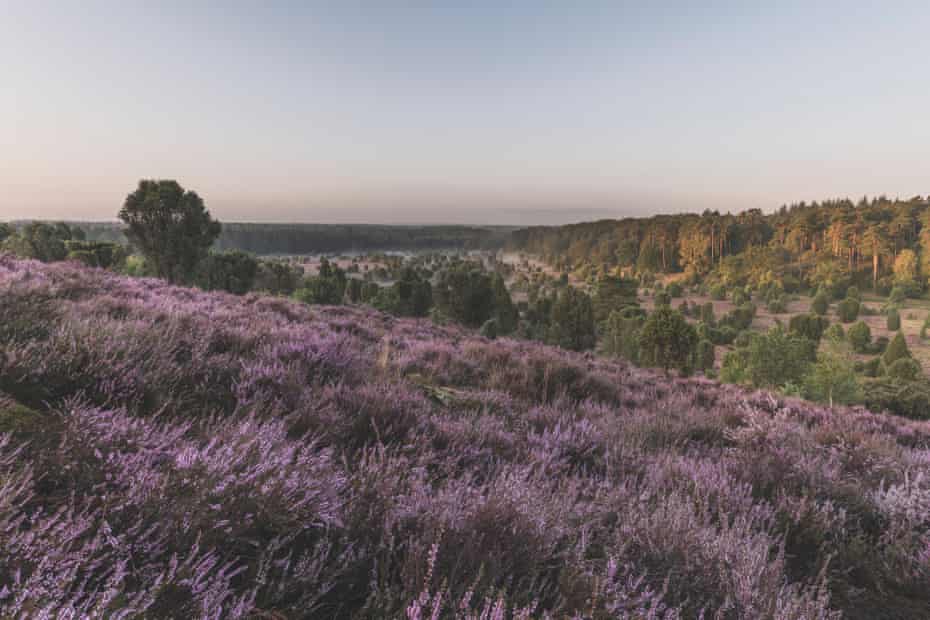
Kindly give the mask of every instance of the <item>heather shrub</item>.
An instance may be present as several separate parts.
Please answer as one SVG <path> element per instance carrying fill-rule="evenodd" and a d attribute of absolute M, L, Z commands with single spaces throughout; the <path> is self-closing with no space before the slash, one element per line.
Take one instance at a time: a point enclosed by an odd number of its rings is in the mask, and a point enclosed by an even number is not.
<path fill-rule="evenodd" d="M 0 304 L 25 327 L 0 334 L 0 617 L 79 617 L 628 618 L 921 618 L 929 603 L 927 517 L 929 423 L 839 406 L 829 408 L 700 378 L 670 378 L 630 364 L 507 338 L 488 340 L 471 331 L 352 307 L 307 307 L 290 300 L 185 289 L 61 263 L 47 266 L 0 257 Z M 813 361 L 811 341 L 784 332 L 754 336 L 723 359 L 721 375 L 745 383 L 802 386 L 797 373 Z M 863 379 L 868 406 L 918 418 L 930 410 L 928 382 L 890 377 Z M 47 298 L 54 322 L 30 314 L 26 306 L 36 296 Z M 714 350 L 702 339 L 698 359 Z"/>

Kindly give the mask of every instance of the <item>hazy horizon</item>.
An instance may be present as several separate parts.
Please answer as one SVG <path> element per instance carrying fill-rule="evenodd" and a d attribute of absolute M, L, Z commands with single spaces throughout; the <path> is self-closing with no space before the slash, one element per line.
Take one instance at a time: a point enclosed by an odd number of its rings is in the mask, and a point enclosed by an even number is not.
<path fill-rule="evenodd" d="M 172 178 L 201 194 L 214 216 L 225 221 L 413 224 L 434 223 L 530 225 L 705 210 L 775 209 L 783 203 L 865 195 L 911 196 L 930 192 L 925 153 L 930 140 L 930 94 L 927 90 L 930 6 L 924 3 L 787 2 L 776 5 L 604 2 L 577 4 L 520 1 L 503 6 L 484 0 L 468 4 L 338 3 L 205 4 L 161 3 L 156 7 L 113 2 L 35 2 L 0 6 L 0 148 L 0 219 L 110 220 L 140 178 Z"/>

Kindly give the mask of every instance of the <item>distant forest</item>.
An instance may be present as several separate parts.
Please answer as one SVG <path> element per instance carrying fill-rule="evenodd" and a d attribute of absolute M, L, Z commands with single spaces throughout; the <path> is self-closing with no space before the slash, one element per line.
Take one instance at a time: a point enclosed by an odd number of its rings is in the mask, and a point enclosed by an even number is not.
<path fill-rule="evenodd" d="M 930 275 L 930 198 L 916 197 L 910 199 L 864 198 L 857 202 L 845 199 L 787 205 L 768 215 L 757 209 L 734 214 L 706 210 L 703 214 L 659 215 L 654 217 L 599 221 L 554 227 L 534 227 L 513 231 L 510 248 L 537 255 L 556 268 L 569 272 L 584 266 L 599 269 L 623 268 L 638 273 L 685 273 L 699 277 L 714 271 L 719 274 L 761 267 L 781 275 L 788 274 L 802 282 L 819 272 L 842 272 L 875 288 L 890 284 L 896 267 L 910 270 L 922 286 Z"/>
<path fill-rule="evenodd" d="M 421 226 L 289 224 L 223 223 L 222 231 L 215 245 L 215 250 L 229 250 L 236 249 L 261 255 L 307 254 L 396 250 L 479 249 L 492 249 L 502 247 L 508 239 L 513 227 Z M 84 230 L 88 241 L 106 241 L 128 243 L 122 232 L 123 225 L 116 222 L 76 222 L 72 224 Z"/>

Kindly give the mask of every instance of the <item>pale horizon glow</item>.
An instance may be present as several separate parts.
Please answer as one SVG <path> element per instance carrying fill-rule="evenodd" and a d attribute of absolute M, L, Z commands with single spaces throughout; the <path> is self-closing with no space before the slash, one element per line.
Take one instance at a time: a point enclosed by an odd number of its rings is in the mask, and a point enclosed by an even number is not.
<path fill-rule="evenodd" d="M 838 2 L 729 3 L 592 1 L 573 3 L 539 0 L 412 3 L 395 2 L 150 3 L 13 1 L 0 6 L 0 219 L 110 220 L 140 178 L 173 178 L 202 195 L 214 216 L 226 221 L 518 224 L 544 224 L 682 211 L 773 209 L 784 203 L 881 194 L 904 197 L 930 193 L 930 62 L 930 5 L 924 2 Z"/>

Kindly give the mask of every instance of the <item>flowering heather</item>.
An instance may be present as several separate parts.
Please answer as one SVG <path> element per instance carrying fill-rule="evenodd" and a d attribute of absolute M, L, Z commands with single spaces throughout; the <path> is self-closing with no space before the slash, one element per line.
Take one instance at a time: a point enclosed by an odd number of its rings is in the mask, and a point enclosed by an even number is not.
<path fill-rule="evenodd" d="M 349 307 L 310 307 L 276 298 L 208 293 L 61 263 L 49 265 L 1 257 L 0 276 L 0 618 L 454 618 L 803 619 L 930 618 L 930 424 L 854 409 L 828 409 L 700 379 L 672 379 L 624 364 L 510 339 L 487 340 L 471 332 Z"/>

